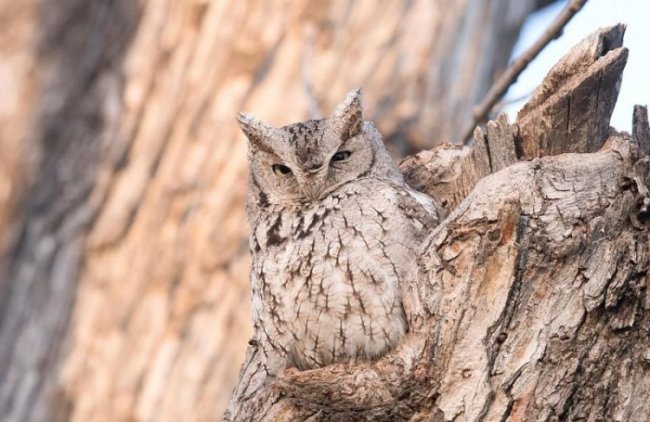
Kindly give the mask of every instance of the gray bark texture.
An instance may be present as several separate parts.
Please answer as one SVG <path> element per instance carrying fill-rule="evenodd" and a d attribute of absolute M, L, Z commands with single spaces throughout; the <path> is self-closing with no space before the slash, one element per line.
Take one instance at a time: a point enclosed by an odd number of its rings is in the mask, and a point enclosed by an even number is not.
<path fill-rule="evenodd" d="M 471 107 L 485 95 L 495 76 L 504 69 L 524 18 L 549 0 L 402 0 L 379 2 L 372 0 L 235 0 L 0 0 L 0 307 L 0 418 L 3 422 L 48 421 L 215 421 L 223 416 L 251 335 L 248 242 L 244 211 L 247 167 L 246 144 L 234 120 L 237 111 L 252 111 L 276 127 L 328 112 L 351 88 L 363 87 L 368 119 L 376 122 L 396 156 L 432 147 L 440 140 L 458 141 L 462 127 L 471 117 Z"/>
<path fill-rule="evenodd" d="M 512 126 L 504 114 L 488 124 L 485 132 L 477 128 L 473 147 L 441 146 L 406 159 L 400 166 L 409 183 L 439 199 L 450 214 L 432 233 L 422 254 L 419 279 L 410 288 L 405 300 L 411 331 L 395 351 L 376 361 L 333 365 L 310 371 L 289 370 L 268 380 L 260 369 L 260 355 L 255 345 L 250 345 L 226 420 L 346 420 L 529 421 L 563 420 L 650 421 L 650 275 L 650 158 L 648 154 L 648 125 L 646 108 L 635 108 L 633 137 L 608 128 L 628 52 L 622 45 L 624 26 L 601 29 L 580 43 L 553 68 Z"/>

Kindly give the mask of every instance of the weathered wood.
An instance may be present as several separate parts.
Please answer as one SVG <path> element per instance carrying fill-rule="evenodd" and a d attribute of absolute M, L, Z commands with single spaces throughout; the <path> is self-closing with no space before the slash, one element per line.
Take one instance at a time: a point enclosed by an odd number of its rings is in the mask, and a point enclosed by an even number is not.
<path fill-rule="evenodd" d="M 400 169 L 409 185 L 418 190 L 436 198 L 447 212 L 453 210 L 469 193 L 479 180 L 492 172 L 486 139 L 481 130 L 477 128 L 475 135 L 475 143 L 473 147 L 445 144 L 430 150 L 426 150 L 405 159 L 400 165 Z"/>
<path fill-rule="evenodd" d="M 622 45 L 625 25 L 618 25 L 599 30 L 576 46 L 554 66 L 530 100 L 519 113 L 517 120 L 521 140 L 522 158 L 529 159 L 546 155 L 554 155 L 566 152 L 595 152 L 602 146 L 609 134 L 609 122 L 618 94 L 623 70 L 627 61 L 628 51 Z"/>
<path fill-rule="evenodd" d="M 486 137 L 480 127 L 476 127 L 473 134 L 474 143 L 472 151 L 473 166 L 476 170 L 477 175 L 480 175 L 479 179 L 486 176 L 492 172 L 491 160 Z M 472 183 L 472 187 L 474 186 L 476 182 Z"/>
<path fill-rule="evenodd" d="M 639 148 L 646 154 L 650 153 L 650 126 L 648 120 L 648 112 L 646 106 L 636 105 L 635 104 L 633 114 L 633 122 L 632 127 L 633 139 L 639 144 Z"/>
<path fill-rule="evenodd" d="M 487 130 L 486 143 L 489 148 L 490 165 L 493 173 L 498 171 L 516 162 L 517 160 L 513 130 L 508 121 L 506 113 L 500 113 L 495 121 L 489 121 L 487 124 Z"/>
<path fill-rule="evenodd" d="M 584 98 L 587 87 L 598 88 L 603 82 L 598 78 L 604 66 L 620 79 L 627 53 L 621 45 L 625 27 L 618 25 L 613 27 L 599 30 L 579 43 L 554 66 L 519 114 L 516 124 L 509 127 L 506 114 L 500 114 L 496 121 L 488 122 L 487 135 L 477 126 L 474 135 L 474 144 L 466 149 L 452 146 L 441 146 L 405 159 L 400 166 L 406 180 L 413 187 L 439 199 L 447 211 L 454 209 L 482 177 L 513 163 L 518 159 L 529 159 L 537 156 L 559 154 L 565 152 L 592 152 L 600 148 L 609 134 L 609 125 L 613 103 L 606 107 L 594 101 L 583 104 L 582 111 L 558 109 L 567 105 L 566 101 Z M 611 99 L 603 102 L 616 100 L 621 83 L 614 83 L 606 86 L 604 95 Z M 614 54 L 603 60 L 598 59 L 611 48 L 615 49 Z M 643 123 L 637 124 L 639 136 L 643 137 Z M 594 127 L 601 128 L 594 134 L 586 133 Z M 642 121 L 642 110 L 634 114 Z M 617 67 L 610 67 L 614 62 Z"/>
<path fill-rule="evenodd" d="M 493 108 L 519 76 L 535 58 L 549 43 L 560 35 L 568 23 L 582 8 L 586 4 L 587 0 L 569 0 L 562 10 L 553 20 L 541 35 L 518 57 L 507 68 L 494 83 L 480 104 L 475 107 L 473 114 L 474 120 L 469 124 L 464 132 L 460 142 L 464 144 L 470 140 L 474 127 L 479 124 L 487 120 L 488 115 Z"/>
<path fill-rule="evenodd" d="M 478 176 L 470 155 L 474 152 L 471 148 L 448 144 L 444 144 L 431 150 L 423 151 L 407 158 L 400 164 L 400 168 L 408 184 L 414 188 L 436 198 L 447 212 L 451 211 L 471 190 L 475 184 L 484 174 Z"/>

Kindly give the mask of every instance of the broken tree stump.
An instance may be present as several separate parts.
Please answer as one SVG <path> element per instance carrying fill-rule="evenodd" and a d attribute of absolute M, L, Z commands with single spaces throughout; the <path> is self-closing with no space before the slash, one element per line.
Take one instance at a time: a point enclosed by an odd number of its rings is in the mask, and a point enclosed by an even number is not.
<path fill-rule="evenodd" d="M 622 46 L 623 25 L 599 30 L 579 44 L 554 67 L 512 126 L 503 115 L 488 124 L 486 133 L 477 128 L 473 147 L 443 146 L 411 156 L 400 165 L 406 179 L 413 186 L 437 198 L 450 214 L 431 234 L 422 252 L 419 278 L 405 292 L 410 332 L 397 349 L 377 361 L 337 364 L 310 371 L 290 369 L 275 379 L 265 379 L 256 345 L 251 345 L 229 408 L 226 420 L 487 420 L 650 420 L 650 296 L 648 269 L 650 265 L 650 159 L 647 148 L 647 121 L 642 110 L 635 110 L 635 138 L 608 129 L 627 53 Z M 597 91 L 597 101 L 585 95 Z"/>

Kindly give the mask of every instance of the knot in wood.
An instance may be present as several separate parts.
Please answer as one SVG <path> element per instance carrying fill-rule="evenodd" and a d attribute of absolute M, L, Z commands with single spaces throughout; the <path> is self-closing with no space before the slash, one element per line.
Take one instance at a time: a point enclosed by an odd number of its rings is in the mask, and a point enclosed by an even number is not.
<path fill-rule="evenodd" d="M 650 220 L 650 197 L 645 196 L 637 198 L 636 205 L 637 215 L 640 222 L 647 224 Z"/>
<path fill-rule="evenodd" d="M 499 241 L 501 237 L 501 231 L 499 228 L 495 228 L 495 229 L 489 231 L 487 234 L 488 239 L 492 242 L 495 243 Z"/>

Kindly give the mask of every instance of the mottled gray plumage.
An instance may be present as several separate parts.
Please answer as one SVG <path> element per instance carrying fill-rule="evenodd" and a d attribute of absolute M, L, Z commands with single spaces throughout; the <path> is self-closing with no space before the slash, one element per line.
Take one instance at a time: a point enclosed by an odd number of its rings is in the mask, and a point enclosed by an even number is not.
<path fill-rule="evenodd" d="M 252 256 L 251 281 L 253 293 L 252 306 L 255 336 L 264 354 L 268 372 L 273 374 L 287 366 L 309 369 L 353 358 L 369 359 L 380 356 L 395 346 L 408 330 L 402 304 L 402 290 L 416 276 L 416 260 L 420 243 L 429 231 L 438 224 L 441 212 L 432 199 L 409 188 L 386 150 L 379 134 L 371 123 L 363 121 L 361 94 L 358 90 L 350 93 L 331 118 L 294 124 L 278 129 L 269 126 L 247 114 L 240 114 L 239 123 L 249 140 L 250 182 L 248 201 L 248 214 L 252 226 L 251 245 Z"/>

